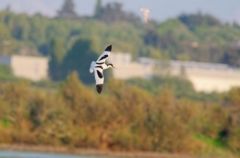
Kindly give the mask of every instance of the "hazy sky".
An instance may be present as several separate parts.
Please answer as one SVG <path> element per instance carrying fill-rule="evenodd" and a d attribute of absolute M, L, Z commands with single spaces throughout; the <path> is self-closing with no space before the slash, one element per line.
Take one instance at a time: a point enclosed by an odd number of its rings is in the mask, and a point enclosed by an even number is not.
<path fill-rule="evenodd" d="M 160 21 L 162 21 L 170 17 L 174 17 L 182 13 L 195 13 L 199 11 L 205 13 L 209 13 L 219 18 L 224 21 L 238 21 L 240 24 L 240 0 L 103 0 L 104 4 L 111 1 L 116 1 L 124 3 L 124 9 L 129 11 L 133 11 L 138 14 L 140 14 L 140 7 L 148 7 L 151 11 L 151 17 Z M 31 14 L 36 12 L 40 12 L 45 15 L 49 15 L 54 16 L 57 10 L 62 6 L 63 0 L 1 0 L 0 7 L 2 9 L 9 5 L 10 5 L 12 9 L 17 12 L 26 12 Z M 75 0 L 77 6 L 76 10 L 79 14 L 84 15 L 88 15 L 93 13 L 95 2 L 97 0 Z"/>

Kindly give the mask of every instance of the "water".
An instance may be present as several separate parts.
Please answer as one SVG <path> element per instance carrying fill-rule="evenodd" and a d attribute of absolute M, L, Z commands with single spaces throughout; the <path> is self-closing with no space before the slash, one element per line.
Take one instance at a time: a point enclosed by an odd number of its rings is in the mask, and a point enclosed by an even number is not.
<path fill-rule="evenodd" d="M 0 151 L 0 158 L 100 158 L 100 157 L 84 156 L 78 156 L 63 154 L 44 153 L 30 152 L 23 152 L 7 151 Z"/>

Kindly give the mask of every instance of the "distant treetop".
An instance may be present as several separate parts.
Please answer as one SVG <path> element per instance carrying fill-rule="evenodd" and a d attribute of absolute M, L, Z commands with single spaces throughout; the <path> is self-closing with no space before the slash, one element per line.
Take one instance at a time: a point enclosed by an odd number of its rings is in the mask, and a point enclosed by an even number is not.
<path fill-rule="evenodd" d="M 179 20 L 183 23 L 191 30 L 193 30 L 198 27 L 202 25 L 213 26 L 220 26 L 221 24 L 221 22 L 216 18 L 212 16 L 207 14 L 203 14 L 200 12 L 196 14 L 183 14 L 178 17 Z"/>
<path fill-rule="evenodd" d="M 104 21 L 108 23 L 119 21 L 127 21 L 131 22 L 136 23 L 140 21 L 140 18 L 136 15 L 133 13 L 124 11 L 122 3 L 116 2 L 111 2 L 107 4 L 104 6 L 102 6 L 101 0 L 98 0 L 96 4 L 95 14 L 95 18 L 99 19 L 100 20 Z"/>
<path fill-rule="evenodd" d="M 97 19 L 101 13 L 102 9 L 102 0 L 96 0 L 96 3 L 94 15 Z"/>
<path fill-rule="evenodd" d="M 63 5 L 61 10 L 57 12 L 59 13 L 58 14 L 57 17 L 62 18 L 77 18 L 78 16 L 75 10 L 75 5 L 73 0 L 65 0 L 64 4 Z"/>

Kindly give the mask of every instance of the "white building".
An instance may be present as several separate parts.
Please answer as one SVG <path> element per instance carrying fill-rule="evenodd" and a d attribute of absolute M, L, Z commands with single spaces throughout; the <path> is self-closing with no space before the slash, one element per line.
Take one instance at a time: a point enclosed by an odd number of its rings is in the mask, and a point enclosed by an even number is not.
<path fill-rule="evenodd" d="M 10 67 L 14 75 L 17 77 L 29 79 L 35 81 L 43 80 L 48 79 L 48 58 L 44 57 L 25 56 L 15 55 L 11 56 L 0 56 L 0 64 L 11 66 Z"/>
<path fill-rule="evenodd" d="M 198 62 L 184 62 L 174 61 L 176 62 L 171 62 L 171 67 L 172 65 L 173 70 L 180 72 L 179 67 L 185 69 L 186 77 L 192 82 L 194 86 L 197 91 L 212 92 L 212 91 L 221 92 L 227 91 L 234 87 L 240 87 L 240 69 L 235 69 L 228 66 L 229 65 L 221 64 L 204 63 Z"/>
<path fill-rule="evenodd" d="M 130 54 L 116 53 L 112 53 L 109 60 L 113 63 L 116 68 L 114 69 L 113 74 L 115 78 L 120 79 L 126 79 L 138 77 L 144 78 L 148 78 L 152 76 L 154 68 L 153 70 L 153 66 L 155 65 L 146 65 L 136 62 L 132 61 L 132 58 Z"/>
<path fill-rule="evenodd" d="M 114 77 L 121 79 L 127 79 L 137 77 L 144 78 L 148 78 L 156 74 L 178 76 L 183 76 L 192 82 L 193 86 L 194 86 L 195 90 L 205 92 L 222 92 L 230 90 L 233 87 L 240 87 L 240 69 L 236 69 L 232 68 L 227 65 L 223 64 L 217 64 L 198 62 L 193 62 L 171 61 L 159 61 L 148 58 L 139 58 L 133 62 L 131 57 L 129 54 L 113 53 L 112 52 L 110 60 L 118 67 L 114 70 Z"/>

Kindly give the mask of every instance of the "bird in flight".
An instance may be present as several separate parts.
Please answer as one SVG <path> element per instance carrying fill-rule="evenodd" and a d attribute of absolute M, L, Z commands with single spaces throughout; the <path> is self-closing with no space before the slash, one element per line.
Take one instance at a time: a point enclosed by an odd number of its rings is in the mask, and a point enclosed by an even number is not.
<path fill-rule="evenodd" d="M 94 73 L 94 75 L 96 83 L 96 89 L 99 94 L 102 92 L 104 82 L 104 78 L 103 71 L 110 68 L 114 68 L 113 64 L 109 63 L 106 62 L 106 61 L 110 55 L 112 49 L 112 45 L 109 45 L 96 61 L 92 61 L 90 67 L 89 71 L 91 72 L 89 73 Z"/>

